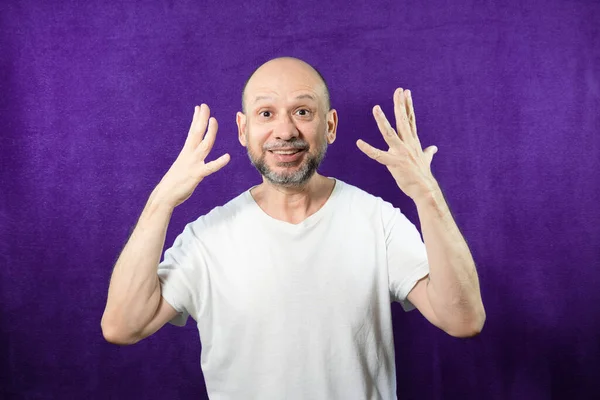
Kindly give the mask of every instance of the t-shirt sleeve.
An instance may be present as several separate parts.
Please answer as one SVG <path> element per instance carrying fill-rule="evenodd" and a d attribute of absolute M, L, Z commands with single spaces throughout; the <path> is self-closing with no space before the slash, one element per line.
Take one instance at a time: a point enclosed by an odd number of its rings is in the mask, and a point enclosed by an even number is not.
<path fill-rule="evenodd" d="M 425 247 L 420 234 L 415 225 L 409 221 L 406 217 L 398 208 L 394 208 L 390 203 L 384 202 L 382 206 L 382 213 L 386 242 L 389 285 L 390 294 L 393 300 L 399 302 L 405 311 L 410 311 L 416 308 L 406 297 L 418 281 L 429 274 L 429 266 Z"/>
<path fill-rule="evenodd" d="M 158 274 L 161 286 L 161 290 L 162 296 L 179 314 L 170 321 L 171 324 L 178 326 L 185 326 L 188 316 L 196 317 L 197 301 L 197 291 L 194 284 L 195 280 L 194 277 L 198 275 L 198 271 L 201 267 L 200 258 L 198 251 L 198 239 L 194 233 L 194 223 L 189 223 L 185 228 L 183 232 L 177 236 L 172 246 L 165 251 L 163 260 L 158 267 Z"/>

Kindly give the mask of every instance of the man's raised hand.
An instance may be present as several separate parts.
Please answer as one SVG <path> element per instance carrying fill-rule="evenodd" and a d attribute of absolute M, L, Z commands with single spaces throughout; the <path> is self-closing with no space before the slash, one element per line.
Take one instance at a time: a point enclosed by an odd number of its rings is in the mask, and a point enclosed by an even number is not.
<path fill-rule="evenodd" d="M 417 133 L 413 106 L 410 91 L 399 88 L 394 92 L 394 108 L 397 130 L 394 130 L 379 106 L 373 107 L 373 113 L 380 131 L 389 147 L 388 151 L 383 151 L 372 146 L 361 140 L 357 140 L 357 147 L 371 158 L 386 166 L 394 178 L 400 189 L 408 196 L 416 201 L 438 187 L 437 183 L 432 174 L 430 167 L 433 156 L 437 151 L 437 146 L 431 146 L 423 151 Z"/>
<path fill-rule="evenodd" d="M 179 205 L 189 198 L 199 183 L 207 176 L 221 169 L 230 161 L 230 157 L 227 153 L 210 162 L 205 161 L 213 146 L 218 128 L 217 120 L 210 116 L 210 110 L 207 105 L 203 104 L 194 108 L 194 116 L 184 145 L 176 160 L 162 179 L 155 190 L 156 196 L 173 208 Z"/>

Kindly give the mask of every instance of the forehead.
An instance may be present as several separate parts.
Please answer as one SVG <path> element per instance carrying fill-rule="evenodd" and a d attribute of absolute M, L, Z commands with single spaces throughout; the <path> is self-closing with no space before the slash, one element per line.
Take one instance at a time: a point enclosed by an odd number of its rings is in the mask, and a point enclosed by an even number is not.
<path fill-rule="evenodd" d="M 326 89 L 324 84 L 316 72 L 309 66 L 296 62 L 279 60 L 279 62 L 270 63 L 264 65 L 257 70 L 249 80 L 244 94 L 246 103 L 250 105 L 257 99 L 264 99 L 269 97 L 275 99 L 294 99 L 300 97 L 308 98 L 302 94 L 312 94 L 316 100 L 324 101 L 325 93 Z"/>

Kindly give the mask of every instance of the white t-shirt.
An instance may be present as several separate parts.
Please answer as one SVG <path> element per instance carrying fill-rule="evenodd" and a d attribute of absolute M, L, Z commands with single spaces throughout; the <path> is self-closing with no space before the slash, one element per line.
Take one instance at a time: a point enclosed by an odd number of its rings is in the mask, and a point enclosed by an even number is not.
<path fill-rule="evenodd" d="M 259 207 L 248 190 L 224 205 L 188 224 L 165 254 L 158 271 L 164 299 L 180 313 L 171 323 L 183 326 L 190 315 L 196 321 L 202 345 L 201 364 L 209 396 L 212 400 L 231 399 L 298 399 L 307 400 L 396 399 L 396 382 L 390 301 L 399 301 L 407 312 L 415 307 L 405 299 L 417 281 L 430 273 L 425 248 L 416 227 L 396 208 L 385 201 L 337 179 L 333 192 L 322 208 L 299 224 L 292 224 L 271 218 Z"/>

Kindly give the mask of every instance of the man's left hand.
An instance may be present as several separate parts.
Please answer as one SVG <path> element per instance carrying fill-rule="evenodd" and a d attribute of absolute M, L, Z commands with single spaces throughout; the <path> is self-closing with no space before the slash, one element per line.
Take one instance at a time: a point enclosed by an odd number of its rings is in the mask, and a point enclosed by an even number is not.
<path fill-rule="evenodd" d="M 404 193 L 415 201 L 439 189 L 437 182 L 433 176 L 430 168 L 433 156 L 437 151 L 437 146 L 431 146 L 423 150 L 417 134 L 416 123 L 412 99 L 410 91 L 399 88 L 394 92 L 394 109 L 397 130 L 394 130 L 381 109 L 378 105 L 373 108 L 373 113 L 379 129 L 389 147 L 388 151 L 383 151 L 372 146 L 361 140 L 357 140 L 357 147 L 371 158 L 386 166 L 394 178 L 399 187 Z"/>

